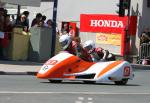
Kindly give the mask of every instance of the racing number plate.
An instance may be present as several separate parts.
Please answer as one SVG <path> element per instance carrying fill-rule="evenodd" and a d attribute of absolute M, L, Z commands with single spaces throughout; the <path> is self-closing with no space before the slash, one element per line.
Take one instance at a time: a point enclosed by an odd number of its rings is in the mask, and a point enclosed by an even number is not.
<path fill-rule="evenodd" d="M 59 61 L 55 60 L 49 60 L 44 64 L 47 65 L 54 65 Z"/>
<path fill-rule="evenodd" d="M 46 65 L 41 69 L 44 71 L 46 71 L 48 68 L 48 66 Z"/>
<path fill-rule="evenodd" d="M 130 76 L 130 68 L 131 67 L 128 66 L 124 67 L 124 76 L 127 77 L 125 76 Z"/>
<path fill-rule="evenodd" d="M 49 69 L 59 61 L 56 60 L 48 60 L 45 64 L 43 68 L 42 69 L 43 71 L 47 71 Z M 51 65 L 51 66 L 50 67 L 50 65 Z"/>

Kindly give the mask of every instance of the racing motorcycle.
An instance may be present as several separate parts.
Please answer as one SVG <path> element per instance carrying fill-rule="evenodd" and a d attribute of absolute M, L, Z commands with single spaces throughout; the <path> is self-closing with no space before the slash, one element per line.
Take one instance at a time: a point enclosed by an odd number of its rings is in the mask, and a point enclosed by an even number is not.
<path fill-rule="evenodd" d="M 90 83 L 113 82 L 117 85 L 126 85 L 129 79 L 132 79 L 134 76 L 132 68 L 129 62 L 125 61 L 115 61 L 97 62 L 91 62 L 85 61 L 78 57 L 69 53 L 65 52 L 62 52 L 49 59 L 41 68 L 37 74 L 37 78 L 42 79 L 47 79 L 52 83 L 59 83 L 63 81 L 64 80 L 78 81 L 82 81 L 85 83 Z"/>

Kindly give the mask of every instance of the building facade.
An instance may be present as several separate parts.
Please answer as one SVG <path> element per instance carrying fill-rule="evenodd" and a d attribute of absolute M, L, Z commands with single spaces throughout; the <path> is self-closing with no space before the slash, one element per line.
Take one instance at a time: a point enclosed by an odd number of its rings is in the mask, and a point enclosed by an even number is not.
<path fill-rule="evenodd" d="M 57 18 L 58 22 L 63 21 L 68 21 L 77 22 L 77 26 L 80 27 L 80 14 L 108 14 L 117 15 L 116 10 L 117 12 L 118 8 L 116 5 L 118 2 L 119 4 L 119 0 L 82 0 L 58 0 L 58 9 Z M 139 37 L 141 33 L 144 29 L 146 27 L 150 27 L 150 19 L 149 21 L 150 15 L 150 7 L 146 6 L 148 5 L 148 0 L 131 0 L 131 7 L 130 15 L 133 16 L 137 16 L 137 27 L 135 36 L 131 36 L 130 38 L 131 38 L 132 49 L 130 54 L 133 55 L 138 55 L 139 45 Z M 84 43 L 84 41 L 91 39 L 95 40 L 95 33 L 89 33 L 91 32 L 86 33 L 81 31 L 80 36 Z M 114 53 L 118 54 L 120 50 L 120 48 L 116 46 L 100 44 L 97 44 L 97 46 L 100 46 L 111 51 L 114 51 Z"/>
<path fill-rule="evenodd" d="M 89 32 L 80 32 L 80 14 L 102 14 L 117 15 L 116 11 L 118 10 L 117 3 L 119 3 L 119 0 L 58 0 L 57 15 L 57 23 L 59 24 L 62 22 L 75 22 L 77 25 L 78 30 L 79 28 L 79 35 L 81 38 L 82 42 L 83 42 L 90 39 L 95 40 L 96 34 L 97 33 Z M 150 29 L 150 19 L 149 21 L 150 15 L 150 8 L 148 5 L 148 1 L 150 0 L 131 0 L 130 13 L 131 16 L 137 16 L 137 25 L 136 32 L 135 36 L 130 36 L 130 40 L 132 48 L 130 55 L 138 55 L 139 45 L 140 40 L 139 39 L 140 36 L 142 31 L 145 29 L 143 28 L 149 27 Z M 27 10 L 30 11 L 30 15 L 29 17 L 31 23 L 32 19 L 36 16 L 34 15 L 39 12 L 47 16 L 48 19 L 52 19 L 53 13 L 53 4 L 54 0 L 42 0 L 41 3 L 40 7 L 33 7 L 29 6 L 28 5 Z M 100 46 L 104 48 L 109 50 L 116 54 L 120 54 L 120 49 L 122 49 L 118 46 L 102 44 L 98 44 L 97 42 L 96 46 Z"/>

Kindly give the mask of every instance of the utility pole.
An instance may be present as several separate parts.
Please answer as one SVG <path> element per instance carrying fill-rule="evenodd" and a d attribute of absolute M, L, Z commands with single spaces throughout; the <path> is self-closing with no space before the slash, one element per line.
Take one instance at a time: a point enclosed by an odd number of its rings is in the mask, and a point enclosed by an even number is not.
<path fill-rule="evenodd" d="M 127 54 L 129 47 L 128 48 L 130 40 L 129 30 L 130 28 L 129 29 L 130 21 L 130 8 L 131 0 L 119 0 L 119 4 L 116 5 L 119 7 L 119 11 L 117 11 L 119 17 L 122 17 L 127 16 L 128 17 L 127 26 L 126 24 L 125 33 L 125 52 L 124 50 L 125 55 L 123 59 L 126 60 L 128 59 L 128 54 Z M 127 15 L 125 14 L 126 12 L 125 12 L 127 9 Z"/>
<path fill-rule="evenodd" d="M 17 7 L 17 17 L 21 16 L 20 15 L 20 11 L 21 7 L 19 4 Z"/>
<path fill-rule="evenodd" d="M 129 32 L 130 28 L 129 29 L 130 21 L 130 8 L 131 0 L 126 0 L 127 6 L 127 8 L 126 9 L 128 10 L 128 14 L 127 12 L 128 19 L 126 28 L 126 32 L 125 39 L 126 39 L 125 42 L 125 55 L 124 59 L 127 60 L 128 60 L 127 48 L 130 48 L 128 46 L 130 45 L 127 43 L 130 43 L 130 36 Z"/>
<path fill-rule="evenodd" d="M 53 11 L 53 20 L 52 33 L 52 39 L 51 52 L 51 57 L 55 55 L 55 51 L 56 37 L 56 26 L 57 12 L 57 8 L 58 0 L 54 0 Z"/>

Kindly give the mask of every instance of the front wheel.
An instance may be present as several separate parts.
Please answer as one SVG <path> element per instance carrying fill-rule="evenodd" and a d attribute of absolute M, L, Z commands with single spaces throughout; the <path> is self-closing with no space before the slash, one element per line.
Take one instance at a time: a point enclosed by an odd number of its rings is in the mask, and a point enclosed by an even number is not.
<path fill-rule="evenodd" d="M 120 81 L 115 81 L 115 84 L 118 85 L 126 85 L 128 81 L 128 79 L 123 79 Z"/>
<path fill-rule="evenodd" d="M 61 80 L 53 80 L 47 79 L 50 81 L 48 82 L 55 83 L 61 83 L 63 81 Z"/>

